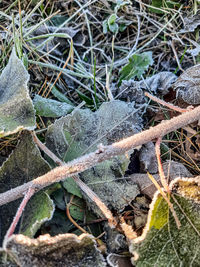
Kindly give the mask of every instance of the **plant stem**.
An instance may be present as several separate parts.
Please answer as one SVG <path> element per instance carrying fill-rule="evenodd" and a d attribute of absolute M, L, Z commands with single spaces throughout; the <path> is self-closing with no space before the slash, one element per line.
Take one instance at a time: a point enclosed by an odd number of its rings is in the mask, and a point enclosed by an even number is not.
<path fill-rule="evenodd" d="M 30 187 L 26 193 L 21 203 L 13 220 L 4 238 L 3 243 L 3 248 L 6 249 L 6 245 L 9 238 L 10 237 L 12 236 L 15 230 L 17 223 L 18 223 L 24 209 L 26 205 L 29 200 L 33 195 L 35 192 L 35 190 L 34 189 Z"/>

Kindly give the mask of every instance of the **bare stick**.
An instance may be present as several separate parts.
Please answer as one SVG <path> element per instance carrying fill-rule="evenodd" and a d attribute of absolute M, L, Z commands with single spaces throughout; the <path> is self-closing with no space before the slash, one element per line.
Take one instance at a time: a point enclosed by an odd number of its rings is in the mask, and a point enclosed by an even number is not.
<path fill-rule="evenodd" d="M 158 167 L 159 174 L 162 185 L 166 191 L 170 194 L 169 186 L 168 186 L 165 175 L 163 169 L 161 159 L 160 146 L 162 138 L 158 138 L 155 145 L 156 157 L 157 157 Z"/>
<path fill-rule="evenodd" d="M 96 204 L 102 212 L 107 219 L 111 227 L 115 227 L 117 225 L 117 221 L 116 220 L 113 216 L 111 212 L 98 196 L 81 180 L 78 175 L 73 175 L 72 178 L 81 189 L 92 201 L 96 203 Z M 66 164 L 62 161 L 51 151 L 38 139 L 35 133 L 36 132 L 31 132 L 34 142 L 55 162 L 59 165 L 62 166 L 63 166 Z"/>
<path fill-rule="evenodd" d="M 89 233 L 83 228 L 71 217 L 70 210 L 71 203 L 74 197 L 74 195 L 72 195 L 72 197 L 70 201 L 66 206 L 66 213 L 68 218 L 72 223 L 72 224 L 76 225 L 74 226 L 78 228 L 76 229 L 78 229 L 82 232 L 85 233 Z"/>
<path fill-rule="evenodd" d="M 152 100 L 164 106 L 166 106 L 171 109 L 181 113 L 186 112 L 190 111 L 189 110 L 187 107 L 187 109 L 183 109 L 170 103 L 166 102 L 165 101 L 160 99 L 155 96 L 154 96 L 147 92 L 145 92 L 145 96 L 149 97 Z M 194 107 L 190 106 L 188 107 L 191 109 Z"/>
<path fill-rule="evenodd" d="M 63 164 L 63 162 L 53 153 L 38 139 L 34 131 L 31 131 L 31 134 L 35 143 L 39 146 L 39 148 L 45 152 L 57 165 L 62 166 Z"/>
<path fill-rule="evenodd" d="M 156 142 L 155 147 L 156 154 L 158 165 L 159 174 L 162 185 L 168 194 L 167 194 L 163 192 L 162 196 L 165 195 L 164 199 L 166 200 L 173 215 L 178 229 L 179 229 L 181 225 L 177 215 L 173 207 L 173 205 L 170 201 L 169 196 L 170 198 L 170 190 L 168 185 L 166 179 L 163 169 L 162 163 L 161 161 L 161 157 L 160 146 L 162 138 L 160 137 L 159 137 Z M 158 182 L 154 183 L 154 185 Z M 160 192 L 163 190 L 159 190 Z"/>
<path fill-rule="evenodd" d="M 43 175 L 27 183 L 1 194 L 0 195 L 0 205 L 8 203 L 23 196 L 23 193 L 27 191 L 29 187 L 31 187 L 38 191 L 49 185 L 53 183 L 58 182 L 81 172 L 90 168 L 103 161 L 124 153 L 140 145 L 145 144 L 152 140 L 162 137 L 167 134 L 200 119 L 200 106 L 199 106 L 191 110 L 169 120 L 162 122 L 158 125 L 142 132 L 134 135 L 112 144 L 108 146 L 101 145 L 96 151 L 88 154 L 79 158 L 68 163 L 63 166 L 58 167 Z"/>

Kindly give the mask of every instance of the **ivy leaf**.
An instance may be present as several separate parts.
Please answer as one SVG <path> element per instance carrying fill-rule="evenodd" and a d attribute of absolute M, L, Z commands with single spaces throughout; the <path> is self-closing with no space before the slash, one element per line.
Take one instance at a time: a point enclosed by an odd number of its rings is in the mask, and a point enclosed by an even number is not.
<path fill-rule="evenodd" d="M 153 64 L 152 53 L 153 52 L 145 52 L 141 54 L 135 54 L 131 57 L 129 59 L 129 63 L 122 68 L 120 72 L 119 84 L 121 84 L 122 80 L 127 80 L 134 79 L 136 76 L 139 80 L 144 73 L 149 67 L 149 66 Z"/>
<path fill-rule="evenodd" d="M 194 178 L 178 178 L 171 183 L 172 193 L 171 201 L 182 226 L 178 230 L 174 218 L 172 215 L 166 202 L 160 194 L 156 194 L 152 202 L 147 225 L 142 236 L 135 240 L 130 247 L 131 252 L 135 255 L 134 265 L 143 267 L 148 266 L 198 266 L 200 261 L 200 206 L 199 202 L 200 198 L 200 177 Z"/>
<path fill-rule="evenodd" d="M 3 71 L 0 77 L 0 136 L 5 136 L 16 132 L 22 129 L 33 130 L 35 127 L 35 115 L 33 105 L 31 100 L 29 96 L 27 85 L 29 79 L 29 75 L 22 62 L 17 56 L 14 47 L 7 65 Z"/>

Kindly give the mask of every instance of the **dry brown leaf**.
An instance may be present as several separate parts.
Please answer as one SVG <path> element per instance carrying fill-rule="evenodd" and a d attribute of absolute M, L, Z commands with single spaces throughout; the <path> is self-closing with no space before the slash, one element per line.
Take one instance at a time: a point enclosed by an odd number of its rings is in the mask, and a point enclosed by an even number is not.
<path fill-rule="evenodd" d="M 199 64 L 189 68 L 184 72 L 183 72 L 173 85 L 175 90 L 176 90 L 176 97 L 181 99 L 187 103 L 190 104 L 200 104 L 200 64 Z"/>

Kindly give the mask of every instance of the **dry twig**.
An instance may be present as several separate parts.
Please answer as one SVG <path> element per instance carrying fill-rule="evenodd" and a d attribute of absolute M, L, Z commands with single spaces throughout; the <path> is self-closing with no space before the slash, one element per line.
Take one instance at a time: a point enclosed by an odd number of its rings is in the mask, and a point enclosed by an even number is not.
<path fill-rule="evenodd" d="M 124 153 L 140 145 L 145 144 L 150 141 L 156 139 L 191 123 L 200 119 L 200 106 L 199 106 L 191 110 L 169 120 L 162 122 L 158 125 L 142 132 L 107 146 L 100 145 L 96 151 L 83 156 L 68 163 L 63 166 L 58 167 L 43 175 L 27 183 L 1 194 L 0 195 L 0 206 L 10 202 L 22 197 L 25 192 L 31 187 L 38 191 L 56 182 L 58 182 L 81 172 L 90 168 L 103 161 Z"/>

